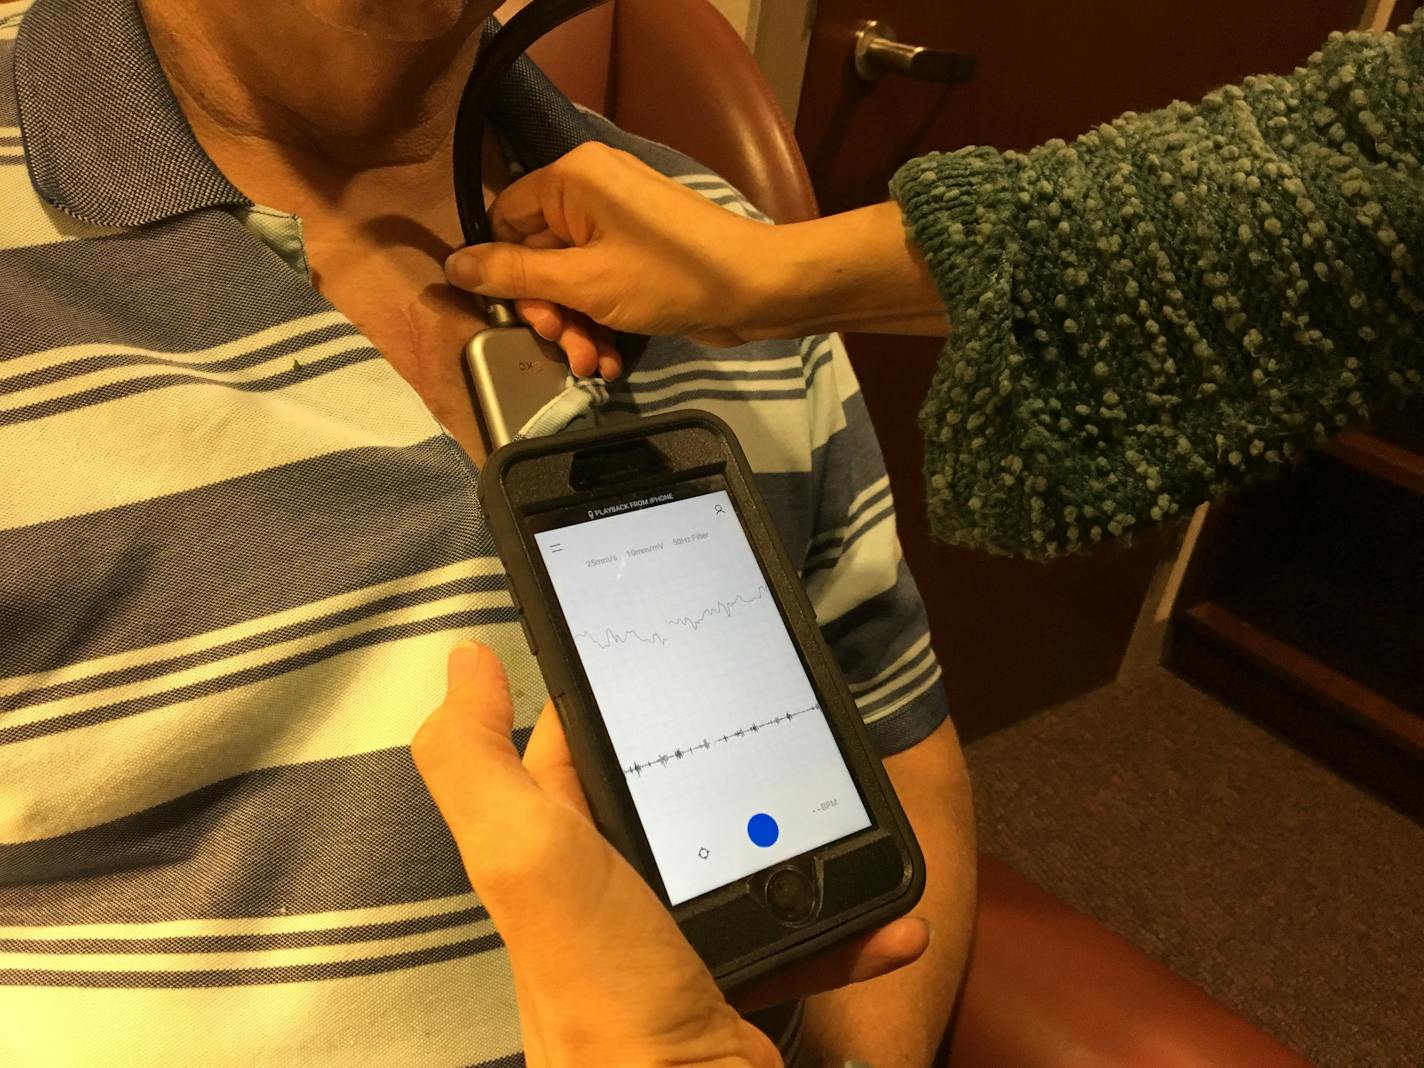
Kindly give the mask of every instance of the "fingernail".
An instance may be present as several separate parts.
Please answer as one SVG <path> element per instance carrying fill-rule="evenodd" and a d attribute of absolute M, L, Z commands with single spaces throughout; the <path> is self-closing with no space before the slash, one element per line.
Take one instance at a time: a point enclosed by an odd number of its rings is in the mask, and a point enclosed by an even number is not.
<path fill-rule="evenodd" d="M 450 687 L 469 680 L 479 675 L 486 657 L 492 655 L 486 647 L 474 641 L 467 641 L 459 644 L 449 653 L 447 669 L 448 683 Z"/>
<path fill-rule="evenodd" d="M 911 918 L 918 922 L 924 928 L 926 943 L 928 945 L 932 941 L 934 933 L 934 925 L 926 918 L 919 916 L 912 916 Z"/>
<path fill-rule="evenodd" d="M 480 278 L 478 270 L 472 256 L 466 255 L 462 250 L 452 254 L 445 262 L 444 267 L 446 278 L 453 284 L 462 288 L 472 289 L 479 284 Z"/>

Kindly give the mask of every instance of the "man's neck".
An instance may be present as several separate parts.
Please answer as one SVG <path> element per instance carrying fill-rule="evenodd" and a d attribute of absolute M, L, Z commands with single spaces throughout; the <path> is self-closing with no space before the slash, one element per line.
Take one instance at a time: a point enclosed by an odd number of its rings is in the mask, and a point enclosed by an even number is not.
<path fill-rule="evenodd" d="M 309 267 L 317 289 L 362 330 L 473 458 L 483 456 L 478 423 L 463 380 L 459 354 L 467 339 L 485 327 L 479 301 L 445 283 L 441 263 L 461 242 L 451 179 L 451 142 L 460 91 L 477 52 L 479 26 L 494 0 L 245 0 L 233 4 L 201 0 L 139 0 L 156 54 L 200 145 L 228 179 L 254 202 L 303 216 Z M 507 166 L 487 141 L 484 182 L 487 197 L 507 180 Z M 340 16 L 365 9 L 358 28 L 347 27 Z"/>
<path fill-rule="evenodd" d="M 361 203 L 426 202 L 448 196 L 450 138 L 461 86 L 473 61 L 486 5 L 479 0 L 367 5 L 374 14 L 351 26 L 340 13 L 356 6 L 339 0 L 261 0 L 234 4 L 171 0 L 139 0 L 155 51 L 201 144 L 236 185 L 255 200 L 306 214 L 359 213 Z"/>

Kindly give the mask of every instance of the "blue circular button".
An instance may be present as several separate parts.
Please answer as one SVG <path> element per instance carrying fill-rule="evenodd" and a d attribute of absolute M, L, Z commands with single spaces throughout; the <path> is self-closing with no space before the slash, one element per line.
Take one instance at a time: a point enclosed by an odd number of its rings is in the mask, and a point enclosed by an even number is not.
<path fill-rule="evenodd" d="M 765 813 L 758 813 L 749 820 L 747 826 L 747 832 L 751 841 L 759 847 L 770 847 L 779 839 L 779 828 L 774 818 Z"/>

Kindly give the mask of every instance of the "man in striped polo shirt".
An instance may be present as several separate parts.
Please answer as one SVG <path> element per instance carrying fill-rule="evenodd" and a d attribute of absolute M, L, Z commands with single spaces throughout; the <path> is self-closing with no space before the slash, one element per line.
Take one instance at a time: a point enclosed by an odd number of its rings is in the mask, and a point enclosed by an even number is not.
<path fill-rule="evenodd" d="M 0 620 L 0 1064 L 521 1064 L 519 1030 L 507 959 L 409 758 L 409 739 L 443 694 L 444 655 L 459 638 L 478 637 L 507 663 L 521 740 L 545 699 L 473 491 L 482 448 L 457 353 L 482 324 L 476 304 L 443 284 L 440 263 L 459 239 L 448 175 L 453 108 L 492 0 L 373 4 L 365 0 L 208 4 L 195 0 L 33 0 L 0 7 Z M 681 338 L 653 338 L 621 381 L 572 384 L 525 432 L 536 434 L 691 405 L 716 411 L 738 432 L 925 850 L 931 881 L 920 910 L 938 929 L 927 958 L 900 973 L 807 1002 L 807 1046 L 891 1065 L 925 1059 L 946 1016 L 965 954 L 971 913 L 973 848 L 966 782 L 917 592 L 901 560 L 887 480 L 856 381 L 834 336 L 708 352 Z M 496 120 L 489 188 L 595 138 L 627 150 L 735 212 L 753 211 L 734 191 L 687 159 L 576 110 L 526 61 L 510 75 Z"/>

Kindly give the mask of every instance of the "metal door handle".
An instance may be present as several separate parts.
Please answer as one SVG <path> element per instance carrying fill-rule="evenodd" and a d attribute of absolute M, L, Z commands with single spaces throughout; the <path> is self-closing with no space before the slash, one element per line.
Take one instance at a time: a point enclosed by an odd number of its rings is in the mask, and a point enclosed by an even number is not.
<path fill-rule="evenodd" d="M 854 59 L 856 71 L 863 80 L 874 82 L 890 72 L 916 80 L 951 84 L 970 81 L 975 74 L 976 60 L 974 56 L 901 43 L 891 26 L 876 20 L 864 22 L 855 35 Z"/>

